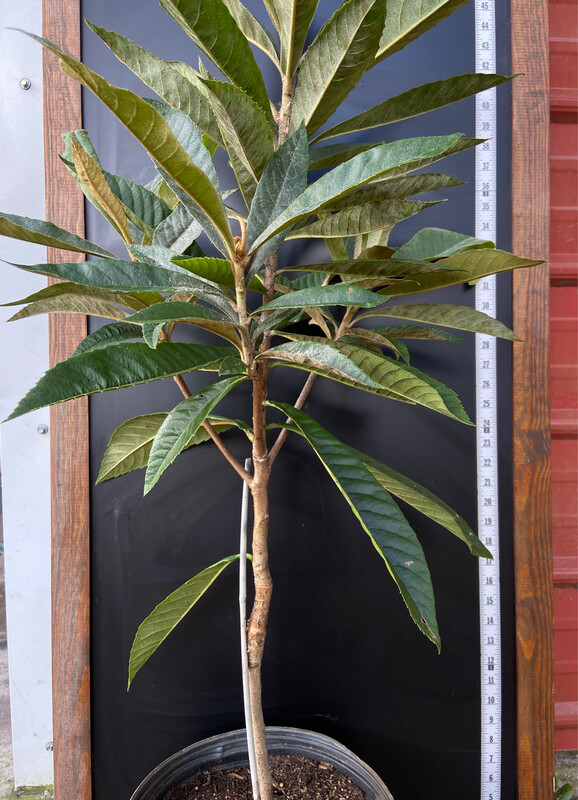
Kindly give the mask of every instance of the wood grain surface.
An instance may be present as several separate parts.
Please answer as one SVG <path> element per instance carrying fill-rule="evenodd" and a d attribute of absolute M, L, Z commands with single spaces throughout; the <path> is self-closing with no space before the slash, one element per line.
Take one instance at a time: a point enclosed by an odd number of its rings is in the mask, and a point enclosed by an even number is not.
<path fill-rule="evenodd" d="M 551 800 L 553 794 L 554 752 L 552 551 L 551 546 L 549 357 L 549 270 L 546 266 L 520 271 L 514 276 L 513 327 L 522 342 L 514 344 L 513 408 L 514 414 L 514 526 L 517 650 L 518 800 Z M 513 251 L 518 254 L 547 260 L 549 255 L 549 96 L 548 73 L 548 3 L 544 0 L 512 0 L 512 72 L 525 74 L 513 82 L 512 199 Z"/>
<path fill-rule="evenodd" d="M 90 714 L 90 563 L 89 538 L 88 399 L 83 399 L 51 407 L 52 622 L 54 759 L 55 800 L 91 800 Z M 61 72 L 57 58 L 44 51 L 44 115 L 45 139 L 46 219 L 80 235 L 84 235 L 84 197 L 58 157 L 63 148 L 61 133 L 82 127 L 81 98 L 80 86 Z M 43 34 L 71 54 L 80 57 L 80 0 L 51 0 L 43 3 Z M 66 358 L 86 334 L 87 326 L 86 318 L 80 315 L 50 315 L 49 342 L 51 365 Z M 49 249 L 48 261 L 83 260 L 83 255 Z"/>

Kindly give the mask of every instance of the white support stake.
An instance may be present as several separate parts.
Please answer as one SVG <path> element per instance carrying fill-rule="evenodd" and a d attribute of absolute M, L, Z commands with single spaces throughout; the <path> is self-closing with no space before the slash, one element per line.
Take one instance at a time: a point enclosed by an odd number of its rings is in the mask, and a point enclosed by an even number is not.
<path fill-rule="evenodd" d="M 498 489 L 497 367 L 495 338 L 478 334 L 476 338 L 476 406 L 477 440 L 478 526 L 480 539 L 494 555 L 493 559 L 480 559 L 479 576 L 481 678 L 481 787 L 480 800 L 501 800 L 502 732 L 502 702 L 500 560 Z M 476 149 L 475 237 L 495 241 L 497 209 L 497 149 L 496 90 L 490 89 L 476 96 L 476 136 L 487 140 Z M 495 0 L 475 0 L 475 32 L 476 72 L 496 73 L 495 22 Z M 476 309 L 496 317 L 496 299 L 495 276 L 480 279 L 476 287 Z"/>

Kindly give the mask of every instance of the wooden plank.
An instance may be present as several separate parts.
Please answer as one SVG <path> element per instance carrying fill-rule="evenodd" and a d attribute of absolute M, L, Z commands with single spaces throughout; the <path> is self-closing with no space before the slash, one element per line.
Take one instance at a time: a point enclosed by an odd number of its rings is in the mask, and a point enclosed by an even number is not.
<path fill-rule="evenodd" d="M 84 399 L 51 407 L 52 594 L 53 699 L 55 800 L 91 800 L 90 682 L 90 593 L 88 423 L 88 401 Z M 63 150 L 60 133 L 82 127 L 80 87 L 62 73 L 55 56 L 44 53 L 44 104 L 46 203 L 47 219 L 77 234 L 84 235 L 84 214 L 83 195 L 58 159 L 58 153 Z M 43 3 L 43 34 L 68 52 L 80 58 L 80 0 L 51 0 Z M 86 333 L 86 318 L 79 315 L 54 315 L 50 317 L 49 340 L 51 364 L 68 356 Z M 52 261 L 69 261 L 75 258 L 74 254 L 49 249 L 48 258 Z"/>
<path fill-rule="evenodd" d="M 553 621 L 551 531 L 549 399 L 549 275 L 547 265 L 514 276 L 513 327 L 523 342 L 514 345 L 513 384 L 514 440 L 513 446 L 515 575 L 517 646 L 518 800 L 551 800 L 554 770 Z M 513 82 L 512 197 L 513 251 L 533 258 L 549 258 L 549 163 L 548 5 L 546 0 L 512 0 L 512 72 L 526 75 Z"/>

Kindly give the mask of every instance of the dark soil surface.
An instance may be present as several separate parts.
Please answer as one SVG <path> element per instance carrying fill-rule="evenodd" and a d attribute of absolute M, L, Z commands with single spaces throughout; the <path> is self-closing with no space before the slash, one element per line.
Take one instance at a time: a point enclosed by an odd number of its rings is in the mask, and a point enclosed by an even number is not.
<path fill-rule="evenodd" d="M 274 796 L 280 800 L 369 800 L 366 794 L 349 778 L 340 773 L 331 764 L 294 756 L 276 756 L 271 761 L 273 778 Z M 250 775 L 247 766 L 222 771 L 208 772 L 200 772 L 166 794 L 164 800 L 252 800 L 252 795 Z"/>

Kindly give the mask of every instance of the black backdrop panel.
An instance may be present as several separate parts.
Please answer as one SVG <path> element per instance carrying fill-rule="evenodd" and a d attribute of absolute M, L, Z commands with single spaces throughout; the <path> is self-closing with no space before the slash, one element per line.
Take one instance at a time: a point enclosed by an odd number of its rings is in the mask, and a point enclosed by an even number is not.
<path fill-rule="evenodd" d="M 436 592 L 442 641 L 441 656 L 411 622 L 397 590 L 371 544 L 327 474 L 302 442 L 290 438 L 277 462 L 272 483 L 272 565 L 275 589 L 264 674 L 266 719 L 271 724 L 288 724 L 325 732 L 350 746 L 382 775 L 397 800 L 412 798 L 477 800 L 479 796 L 479 642 L 476 562 L 453 536 L 408 510 L 428 556 Z M 135 473 L 95 487 L 92 492 L 93 767 L 95 800 L 126 800 L 144 775 L 169 754 L 204 736 L 242 726 L 235 567 L 229 569 L 138 675 L 130 694 L 126 692 L 127 659 L 135 629 L 159 600 L 204 567 L 237 550 L 241 481 L 211 444 L 183 453 L 147 498 L 142 498 L 143 474 Z M 475 525 L 475 430 L 423 409 L 409 408 L 320 379 L 305 409 L 338 437 L 424 483 Z M 474 70 L 472 3 L 366 76 L 346 105 L 347 116 L 419 83 Z M 504 756 L 503 797 L 515 796 L 513 634 L 509 432 L 509 349 L 499 347 L 501 400 L 504 670 Z M 192 44 L 153 1 L 84 0 L 83 15 L 97 24 L 123 33 L 166 59 L 197 60 Z M 169 381 L 91 398 L 91 452 L 94 479 L 111 432 L 128 417 L 171 408 L 180 398 L 176 385 Z M 84 98 L 84 123 L 107 170 L 145 183 L 155 175 L 149 158 L 91 95 Z M 473 154 L 454 156 L 444 167 L 468 183 L 447 193 L 448 201 L 396 229 L 395 245 L 425 224 L 474 233 Z M 463 344 L 415 346 L 413 363 L 456 389 L 474 419 L 474 339 L 466 335 Z M 474 135 L 474 101 L 463 103 L 386 130 L 387 139 L 459 131 Z M 84 61 L 116 83 L 150 95 L 88 30 L 83 40 Z M 500 246 L 508 248 L 509 93 L 500 89 Z M 293 402 L 305 376 L 296 370 L 274 370 L 270 396 Z M 122 254 L 122 248 L 89 205 L 87 237 Z M 219 405 L 220 414 L 249 418 L 250 398 L 245 388 Z M 503 3 L 498 6 L 500 70 L 508 72 L 508 26 Z M 474 304 L 473 290 L 448 290 L 441 301 Z M 502 318 L 507 321 L 510 287 L 506 278 L 499 283 Z M 228 440 L 239 460 L 249 455 L 245 438 L 233 435 Z M 291 244 L 287 257 L 311 261 L 315 250 Z M 317 20 L 325 18 L 337 3 L 322 0 Z M 208 380 L 202 375 L 187 378 L 193 392 Z M 255 14 L 263 15 L 256 0 L 249 5 Z"/>

